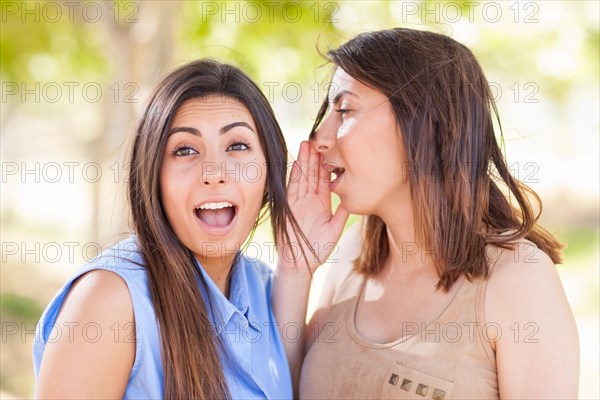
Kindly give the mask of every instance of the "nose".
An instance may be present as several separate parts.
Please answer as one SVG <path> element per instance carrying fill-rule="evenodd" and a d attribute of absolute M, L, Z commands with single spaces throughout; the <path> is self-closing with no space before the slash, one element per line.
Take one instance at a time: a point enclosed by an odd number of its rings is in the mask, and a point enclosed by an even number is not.
<path fill-rule="evenodd" d="M 334 147 L 336 143 L 337 135 L 337 131 L 333 125 L 333 121 L 329 118 L 326 118 L 315 132 L 313 139 L 316 150 L 320 153 L 326 152 Z"/>
<path fill-rule="evenodd" d="M 224 161 L 213 160 L 215 161 L 206 161 L 202 166 L 202 181 L 205 186 L 218 185 L 225 184 L 227 180 L 226 175 L 227 169 L 225 165 L 223 165 Z"/>

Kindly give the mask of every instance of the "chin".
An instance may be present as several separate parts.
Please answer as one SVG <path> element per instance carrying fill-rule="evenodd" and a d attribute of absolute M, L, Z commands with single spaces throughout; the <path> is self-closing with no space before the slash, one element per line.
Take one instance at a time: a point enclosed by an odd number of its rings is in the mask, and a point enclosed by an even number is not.
<path fill-rule="evenodd" d="M 236 238 L 211 238 L 196 236 L 196 240 L 187 248 L 193 253 L 200 263 L 209 259 L 225 261 L 226 258 L 235 254 L 240 248 L 243 243 L 243 241 Z"/>
<path fill-rule="evenodd" d="M 352 214 L 359 215 L 363 216 L 372 214 L 372 207 L 369 207 L 363 199 L 356 199 L 360 196 L 339 196 L 341 204 Z"/>

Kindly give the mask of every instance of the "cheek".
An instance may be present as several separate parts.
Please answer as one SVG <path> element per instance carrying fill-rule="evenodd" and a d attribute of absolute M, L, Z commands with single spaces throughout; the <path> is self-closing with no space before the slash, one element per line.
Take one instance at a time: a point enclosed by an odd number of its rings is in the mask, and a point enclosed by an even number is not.
<path fill-rule="evenodd" d="M 244 196 L 247 202 L 252 201 L 258 191 L 263 194 L 266 183 L 266 179 L 267 173 L 265 165 L 266 161 L 257 159 L 236 165 L 235 183 L 243 193 Z M 234 183 L 230 181 L 229 183 Z"/>
<path fill-rule="evenodd" d="M 248 229 L 254 225 L 260 212 L 265 191 L 266 185 L 266 169 L 262 168 L 257 164 L 253 163 L 249 163 L 244 165 L 241 170 L 241 174 L 236 184 L 237 190 L 240 194 L 244 205 L 240 211 L 240 215 L 244 229 Z"/>
<path fill-rule="evenodd" d="M 252 161 L 241 166 L 241 175 L 238 177 L 241 179 L 241 183 L 246 186 L 246 190 L 252 191 L 259 190 L 256 188 L 260 186 L 264 187 L 266 180 L 266 172 L 263 164 L 259 161 Z"/>
<path fill-rule="evenodd" d="M 249 201 L 253 206 L 260 208 L 265 191 L 267 182 L 267 171 L 263 163 L 259 162 L 252 163 L 245 166 L 244 171 L 243 181 L 245 192 L 250 196 Z"/>
<path fill-rule="evenodd" d="M 354 129 L 360 128 L 357 125 L 356 120 L 351 118 L 349 118 L 343 122 L 339 127 L 337 131 L 337 138 L 340 139 L 345 137 Z"/>
<path fill-rule="evenodd" d="M 258 200 L 256 201 L 261 204 L 265 191 L 267 187 L 267 170 L 265 166 L 264 160 L 262 163 L 257 162 L 251 166 L 253 167 L 248 169 L 248 185 L 252 185 L 252 188 L 248 190 L 254 193 L 254 197 Z"/>
<path fill-rule="evenodd" d="M 181 192 L 178 196 L 177 174 L 174 174 L 172 168 L 164 164 L 159 174 L 159 182 L 160 186 L 159 191 L 160 198 L 164 209 L 169 219 L 173 218 L 173 211 L 177 209 L 177 201 L 182 199 Z"/>

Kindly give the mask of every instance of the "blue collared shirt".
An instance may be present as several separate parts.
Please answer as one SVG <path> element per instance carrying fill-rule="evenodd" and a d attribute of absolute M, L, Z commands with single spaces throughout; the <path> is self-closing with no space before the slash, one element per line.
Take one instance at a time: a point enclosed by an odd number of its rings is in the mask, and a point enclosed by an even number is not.
<path fill-rule="evenodd" d="M 272 399 L 292 399 L 292 389 L 290 373 L 279 332 L 271 306 L 271 297 L 273 273 L 264 263 L 239 256 L 233 266 L 229 300 L 224 296 L 200 265 L 200 269 L 206 285 L 198 284 L 209 310 L 209 316 L 215 330 L 222 340 L 226 354 L 222 357 L 223 370 L 232 398 L 237 399 L 267 398 Z M 90 270 L 101 269 L 112 271 L 122 277 L 128 285 L 134 310 L 136 327 L 136 354 L 124 398 L 164 398 L 163 374 L 158 325 L 150 297 L 146 271 L 137 248 L 136 238 L 132 236 L 107 250 L 79 270 L 61 289 L 45 310 L 38 324 L 33 350 L 34 371 L 37 378 L 46 343 L 53 338 L 61 327 L 55 327 L 55 322 L 62 304 L 74 280 Z"/>

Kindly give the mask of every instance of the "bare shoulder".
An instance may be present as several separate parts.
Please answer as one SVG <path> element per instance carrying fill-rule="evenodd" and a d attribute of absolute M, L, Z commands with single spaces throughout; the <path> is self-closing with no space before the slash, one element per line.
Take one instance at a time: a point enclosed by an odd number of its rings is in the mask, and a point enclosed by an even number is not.
<path fill-rule="evenodd" d="M 96 323 L 133 322 L 134 318 L 133 306 L 127 284 L 119 275 L 111 271 L 98 269 L 88 272 L 77 279 L 73 284 L 64 302 L 56 323 L 62 321 L 87 321 Z"/>
<path fill-rule="evenodd" d="M 61 398 L 103 397 L 122 397 L 124 393 L 135 358 L 135 340 L 124 340 L 135 335 L 133 306 L 126 282 L 115 273 L 105 270 L 93 270 L 83 275 L 75 281 L 64 301 L 54 326 L 58 334 L 46 344 L 40 367 L 40 371 L 36 387 L 36 396 L 40 398 L 48 397 Z"/>
<path fill-rule="evenodd" d="M 488 281 L 484 303 L 486 323 L 495 325 L 496 337 L 490 337 L 492 345 L 496 352 L 499 386 L 501 398 L 576 398 L 579 378 L 579 347 L 577 330 L 574 317 L 561 283 L 556 267 L 548 256 L 531 242 L 518 242 L 514 249 L 498 251 L 494 266 Z"/>
<path fill-rule="evenodd" d="M 556 268 L 549 256 L 532 243 L 527 241 L 515 243 L 514 249 L 504 249 L 494 248 L 488 253 L 494 266 L 489 278 L 486 298 L 493 300 L 502 298 L 502 304 L 517 304 L 523 301 L 534 300 L 538 298 L 547 300 L 551 297 L 564 297 L 564 291 Z"/>
<path fill-rule="evenodd" d="M 512 250 L 497 249 L 497 259 L 488 280 L 485 301 L 485 313 L 490 320 L 503 320 L 507 322 L 543 320 L 544 316 L 553 315 L 563 318 L 572 318 L 572 314 L 556 267 L 549 256 L 530 242 L 518 242 Z"/>
<path fill-rule="evenodd" d="M 98 269 L 87 272 L 76 280 L 73 285 L 65 302 L 66 306 L 72 298 L 75 303 L 85 303 L 92 307 L 99 306 L 100 309 L 107 308 L 107 306 L 119 304 L 121 312 L 127 310 L 126 304 L 131 305 L 131 299 L 127 283 L 116 273 L 106 270 Z"/>

